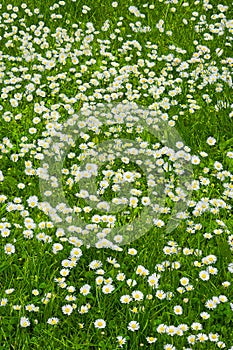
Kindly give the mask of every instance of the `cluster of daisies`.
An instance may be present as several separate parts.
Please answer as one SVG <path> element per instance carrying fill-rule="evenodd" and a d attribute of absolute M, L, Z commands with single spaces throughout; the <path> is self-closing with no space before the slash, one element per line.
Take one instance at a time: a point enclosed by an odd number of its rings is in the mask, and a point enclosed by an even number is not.
<path fill-rule="evenodd" d="M 195 11 L 189 10 L 189 3 L 176 0 L 157 2 L 167 6 L 167 15 L 159 19 L 156 4 L 144 3 L 140 7 L 130 6 L 118 17 L 114 16 L 121 6 L 116 1 L 111 4 L 114 17 L 100 21 L 98 26 L 87 19 L 93 10 L 91 5 L 77 5 L 75 0 L 53 2 L 46 15 L 37 8 L 29 8 L 26 3 L 16 6 L 9 4 L 0 4 L 0 38 L 2 42 L 0 54 L 0 162 L 0 191 L 1 215 L 0 222 L 1 254 L 6 261 L 19 257 L 22 246 L 37 242 L 61 263 L 50 290 L 45 292 L 37 286 L 29 292 L 31 301 L 24 305 L 17 296 L 17 287 L 10 286 L 0 293 L 0 308 L 6 313 L 18 313 L 19 327 L 31 329 L 41 322 L 40 316 L 47 304 L 53 304 L 57 297 L 54 286 L 60 291 L 61 311 L 46 318 L 48 326 L 61 325 L 64 317 L 77 317 L 80 333 L 90 323 L 99 336 L 103 337 L 113 325 L 111 318 L 115 319 L 115 341 L 120 349 L 139 338 L 139 347 L 155 344 L 166 350 L 190 349 L 203 346 L 233 349 L 233 342 L 214 327 L 218 316 L 223 312 L 227 319 L 232 317 L 233 307 L 231 296 L 233 265 L 231 254 L 233 250 L 233 239 L 231 219 L 233 192 L 233 144 L 227 143 L 215 160 L 208 156 L 218 150 L 218 140 L 210 134 L 206 139 L 205 149 L 194 155 L 176 130 L 176 122 L 186 114 L 196 116 L 204 109 L 208 108 L 225 114 L 230 121 L 233 116 L 232 104 L 219 97 L 232 88 L 232 58 L 229 53 L 232 46 L 233 23 L 227 6 L 206 0 L 194 2 Z M 136 240 L 145 234 L 145 241 L 155 233 L 163 237 L 157 256 L 150 262 L 151 251 L 143 252 L 147 257 L 143 260 Z M 177 32 L 167 20 L 179 14 L 187 16 L 180 19 L 183 30 L 193 32 L 190 48 L 175 44 Z M 111 306 L 111 299 L 117 311 L 120 307 L 123 319 L 118 314 L 110 316 L 101 304 Z M 67 2 L 76 9 L 83 21 L 72 19 L 66 9 Z M 76 279 L 81 264 L 88 272 L 85 278 Z M 101 259 L 100 248 L 112 255 Z M 87 250 L 94 247 L 97 256 L 90 255 Z M 157 18 L 153 27 L 150 18 Z M 165 50 L 163 40 L 168 43 Z"/>

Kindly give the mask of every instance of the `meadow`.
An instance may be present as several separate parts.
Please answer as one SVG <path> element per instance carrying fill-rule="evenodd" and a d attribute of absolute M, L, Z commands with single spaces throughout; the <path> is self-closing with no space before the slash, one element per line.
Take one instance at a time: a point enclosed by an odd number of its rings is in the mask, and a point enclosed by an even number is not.
<path fill-rule="evenodd" d="M 229 0 L 140 0 L 96 1 L 68 0 L 64 1 L 4 0 L 0 6 L 0 350 L 115 350 L 119 349 L 196 350 L 233 349 L 233 217 L 232 213 L 233 185 L 233 112 L 232 89 L 233 3 Z"/>

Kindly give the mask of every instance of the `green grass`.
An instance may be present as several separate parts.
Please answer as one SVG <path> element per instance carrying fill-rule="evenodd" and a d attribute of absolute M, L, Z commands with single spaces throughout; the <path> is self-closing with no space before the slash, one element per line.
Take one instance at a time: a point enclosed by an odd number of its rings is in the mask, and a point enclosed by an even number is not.
<path fill-rule="evenodd" d="M 0 301 L 0 350 L 68 349 L 115 350 L 121 347 L 116 337 L 121 336 L 125 339 L 124 349 L 193 349 L 198 350 L 233 349 L 232 314 L 232 256 L 233 244 L 232 191 L 233 187 L 232 88 L 232 13 L 230 1 L 192 1 L 186 6 L 184 1 L 125 1 L 118 1 L 118 7 L 112 7 L 112 1 L 84 1 L 46 2 L 25 0 L 29 12 L 22 8 L 21 0 L 12 2 L 5 0 L 0 7 L 0 110 Z M 61 233 L 60 228 L 68 227 L 54 223 L 43 205 L 30 206 L 27 200 L 36 195 L 39 202 L 45 200 L 37 170 L 42 165 L 41 156 L 55 164 L 54 176 L 61 179 L 58 190 L 50 186 L 58 203 L 62 192 L 69 206 L 79 208 L 86 223 L 91 224 L 93 215 L 104 215 L 99 208 L 86 209 L 94 203 L 74 195 L 82 189 L 82 183 L 75 179 L 77 167 L 82 163 L 80 144 L 93 142 L 87 146 L 94 149 L 105 142 L 120 139 L 137 142 L 146 141 L 150 150 L 163 148 L 163 142 L 152 130 L 157 118 L 166 118 L 163 137 L 174 140 L 177 131 L 181 141 L 188 147 L 184 151 L 200 158 L 200 164 L 191 164 L 193 180 L 209 179 L 209 183 L 200 185 L 199 190 L 191 189 L 185 209 L 187 216 L 179 221 L 179 225 L 169 233 L 166 229 L 171 214 L 163 211 L 158 217 L 166 224 L 160 228 L 153 223 L 144 235 L 140 235 L 139 226 L 135 228 L 128 243 L 119 249 L 99 248 L 76 242 L 83 254 L 79 257 L 71 257 L 71 250 L 76 246 L 69 232 Z M 78 135 L 73 146 L 67 149 L 63 164 L 56 166 L 56 161 L 45 153 L 52 150 L 45 143 L 54 140 L 53 130 L 73 133 L 72 126 L 68 131 L 64 126 L 66 121 L 77 114 L 81 119 L 86 107 L 100 104 L 133 102 L 152 113 L 152 123 L 142 132 L 126 123 L 118 124 L 115 129 L 104 122 L 99 131 L 83 129 L 88 136 Z M 127 206 L 117 213 L 115 227 L 124 227 L 140 218 L 143 208 L 141 198 L 149 193 L 147 175 L 131 156 L 128 164 L 118 157 L 112 161 L 104 161 L 95 180 L 98 189 L 99 183 L 105 179 L 104 170 L 141 173 L 141 177 L 128 186 L 142 191 L 137 207 Z M 165 154 L 157 157 L 172 167 L 166 171 L 159 188 L 166 184 L 176 196 L 175 189 L 182 183 L 182 177 L 175 170 L 177 163 Z M 183 334 L 173 336 L 157 331 L 162 324 L 169 326 L 188 325 Z M 216 269 L 205 282 L 198 273 L 208 268 L 204 258 L 213 254 L 218 260 L 208 265 Z M 101 196 L 101 200 L 109 202 L 119 194 L 112 189 L 114 176 Z M 133 291 L 140 291 L 144 296 L 142 301 L 133 300 L 128 304 L 121 303 L 122 295 L 131 295 Z M 172 210 L 177 205 L 171 193 L 166 195 L 161 207 Z M 154 273 L 159 274 L 158 285 L 155 289 L 146 280 Z M 205 302 L 221 296 L 214 310 L 208 310 Z M 190 336 L 204 333 L 209 339 L 202 342 L 197 338 L 192 345 Z M 189 278 L 190 290 L 180 290 L 182 277 Z M 69 268 L 69 274 L 60 280 L 67 259 L 74 265 Z M 141 327 L 134 332 L 127 328 L 131 321 L 137 321 Z M 105 329 L 98 329 L 93 324 L 99 318 L 106 322 Z M 115 289 L 106 295 L 101 286 L 111 283 Z M 67 304 L 74 306 L 71 315 L 64 314 L 62 307 Z M 89 266 L 95 260 L 101 261 L 101 271 L 97 271 Z M 90 293 L 84 296 L 79 290 L 86 284 L 91 286 Z M 6 244 L 13 244 L 16 249 L 10 255 L 6 253 Z M 57 317 L 60 321 L 55 325 L 47 324 L 48 318 Z M 206 210 L 196 210 L 200 203 L 206 202 L 210 207 Z M 173 308 L 179 304 L 183 309 L 182 315 L 176 315 Z M 25 328 L 19 324 L 22 317 L 28 318 L 30 322 Z M 146 270 L 145 276 L 136 273 L 141 264 Z M 201 312 L 208 312 L 211 316 L 205 321 L 201 316 Z M 103 221 L 93 235 L 107 227 Z M 54 243 L 62 244 L 62 250 L 54 251 Z M 130 5 L 140 10 L 135 16 L 130 10 Z M 209 136 L 217 140 L 214 145 L 207 144 Z M 103 283 L 98 285 L 95 277 L 103 275 Z M 166 294 L 164 299 L 158 298 L 157 289 Z M 201 329 L 192 329 L 193 322 L 199 322 Z M 105 146 L 107 150 L 115 154 L 116 147 Z M 218 341 L 211 340 L 211 333 L 219 335 Z M 136 280 L 136 286 L 129 286 L 128 279 Z M 37 310 L 31 311 L 25 309 L 32 303 Z M 67 169 L 67 173 L 57 174 L 56 169 Z M 81 313 L 81 307 L 88 306 L 88 312 Z M 133 196 L 128 189 L 124 194 L 128 198 Z M 148 337 L 158 338 L 151 345 Z M 130 248 L 135 248 L 138 254 L 132 255 Z M 120 280 L 118 273 L 123 273 L 126 279 Z M 165 21 L 160 30 L 158 24 L 160 20 Z M 83 13 L 83 5 L 88 6 L 87 13 Z M 168 245 L 176 248 L 169 253 Z M 96 160 L 98 156 L 91 156 L 90 161 Z M 188 65 L 182 71 L 181 63 Z M 217 48 L 224 51 L 218 56 Z M 205 33 L 213 37 L 208 41 Z M 50 61 L 54 61 L 52 68 L 48 66 Z M 144 27 L 145 32 L 135 30 Z M 30 87 L 32 96 L 28 98 Z"/>

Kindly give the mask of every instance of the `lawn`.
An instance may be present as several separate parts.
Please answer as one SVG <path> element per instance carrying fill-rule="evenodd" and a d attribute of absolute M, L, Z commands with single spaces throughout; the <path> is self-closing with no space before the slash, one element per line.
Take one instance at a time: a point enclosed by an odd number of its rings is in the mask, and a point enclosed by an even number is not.
<path fill-rule="evenodd" d="M 0 350 L 115 350 L 119 349 L 196 350 L 233 349 L 233 214 L 233 111 L 232 88 L 233 3 L 229 0 L 199 0 L 187 2 L 179 0 L 92 1 L 70 0 L 63 1 L 5 0 L 0 4 L 0 329 Z"/>

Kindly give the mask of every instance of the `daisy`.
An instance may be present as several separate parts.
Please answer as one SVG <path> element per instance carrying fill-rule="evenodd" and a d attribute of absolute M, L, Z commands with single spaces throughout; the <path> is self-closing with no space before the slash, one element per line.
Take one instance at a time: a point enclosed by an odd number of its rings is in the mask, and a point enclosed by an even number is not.
<path fill-rule="evenodd" d="M 202 343 L 208 340 L 208 336 L 207 335 L 203 333 L 199 333 L 198 335 L 197 333 L 197 340 Z"/>
<path fill-rule="evenodd" d="M 4 246 L 4 250 L 7 255 L 10 255 L 15 253 L 15 246 L 12 244 L 9 243 Z"/>
<path fill-rule="evenodd" d="M 102 266 L 102 262 L 98 260 L 93 260 L 89 265 L 90 268 L 94 270 L 101 267 Z"/>
<path fill-rule="evenodd" d="M 128 250 L 128 254 L 130 255 L 134 255 L 133 256 L 137 254 L 137 250 L 133 248 L 129 248 Z"/>
<path fill-rule="evenodd" d="M 90 292 L 91 286 L 87 284 L 83 285 L 80 289 L 80 293 L 85 296 L 89 294 Z"/>
<path fill-rule="evenodd" d="M 47 320 L 47 323 L 51 325 L 54 325 L 58 324 L 59 320 L 58 318 L 54 317 L 50 318 Z"/>
<path fill-rule="evenodd" d="M 123 176 L 123 180 L 128 181 L 126 182 L 130 182 L 134 181 L 135 175 L 133 173 L 129 172 L 125 172 Z"/>
<path fill-rule="evenodd" d="M 6 306 L 7 302 L 8 304 L 8 299 L 6 298 L 2 298 L 0 301 L 0 306 Z"/>
<path fill-rule="evenodd" d="M 219 334 L 217 333 L 211 333 L 213 332 L 209 333 L 209 337 L 210 341 L 215 342 L 217 342 L 219 338 Z"/>
<path fill-rule="evenodd" d="M 30 323 L 29 319 L 25 317 L 21 317 L 20 320 L 20 326 L 24 328 L 28 327 L 28 325 L 29 327 L 31 323 Z"/>
<path fill-rule="evenodd" d="M 224 295 L 219 295 L 219 297 L 218 297 L 221 302 L 224 303 L 228 301 L 228 298 Z"/>
<path fill-rule="evenodd" d="M 211 146 L 215 145 L 216 141 L 217 140 L 213 137 L 208 137 L 206 143 L 207 141 L 207 144 Z"/>
<path fill-rule="evenodd" d="M 136 274 L 142 276 L 143 276 L 143 275 L 145 271 L 146 270 L 144 266 L 140 265 L 139 264 L 136 270 Z"/>
<path fill-rule="evenodd" d="M 126 340 L 127 342 L 126 338 L 124 338 L 121 336 L 117 336 L 117 340 L 119 347 L 121 347 L 122 348 L 125 343 L 126 345 Z"/>
<path fill-rule="evenodd" d="M 156 328 L 157 332 L 161 334 L 161 333 L 165 333 L 167 328 L 168 327 L 164 324 L 160 324 L 157 328 L 157 330 Z"/>
<path fill-rule="evenodd" d="M 194 330 L 202 330 L 202 328 L 203 328 L 201 324 L 197 322 L 195 322 L 191 324 L 191 328 Z"/>
<path fill-rule="evenodd" d="M 13 309 L 19 311 L 20 310 L 22 306 L 20 305 L 13 305 Z"/>
<path fill-rule="evenodd" d="M 97 286 L 98 285 L 101 285 L 102 284 L 104 280 L 103 276 L 98 276 L 95 281 L 96 281 Z"/>
<path fill-rule="evenodd" d="M 27 200 L 27 202 L 29 206 L 29 207 L 33 208 L 37 206 L 38 202 L 38 197 L 36 196 L 30 196 Z"/>
<path fill-rule="evenodd" d="M 166 328 L 166 333 L 171 336 L 174 336 L 177 332 L 177 330 L 175 326 L 171 325 Z"/>
<path fill-rule="evenodd" d="M 139 330 L 140 326 L 138 322 L 134 321 L 130 321 L 132 322 L 129 322 L 128 327 L 127 326 L 128 330 L 129 330 L 133 332 Z"/>
<path fill-rule="evenodd" d="M 186 325 L 188 324 L 180 324 L 178 327 L 178 329 L 180 329 L 184 332 L 188 330 L 190 328 Z"/>
<path fill-rule="evenodd" d="M 201 316 L 203 320 L 209 319 L 210 318 L 210 314 L 206 312 L 201 312 L 200 315 Z"/>
<path fill-rule="evenodd" d="M 135 197 L 130 197 L 129 206 L 133 208 L 136 208 L 138 203 L 138 199 Z"/>
<path fill-rule="evenodd" d="M 154 274 L 148 277 L 148 283 L 151 287 L 156 288 L 158 288 L 158 283 L 160 276 L 161 275 Z"/>
<path fill-rule="evenodd" d="M 226 344 L 224 342 L 220 341 L 218 342 L 217 343 L 218 348 L 225 348 L 226 346 Z M 233 347 L 232 347 L 228 350 L 233 350 Z"/>
<path fill-rule="evenodd" d="M 146 337 L 147 342 L 150 344 L 155 343 L 157 340 L 157 338 L 153 337 Z"/>
<path fill-rule="evenodd" d="M 199 276 L 201 280 L 205 281 L 209 280 L 210 276 L 209 278 L 209 274 L 208 271 L 203 271 L 205 270 L 201 271 L 200 270 Z"/>
<path fill-rule="evenodd" d="M 63 306 L 62 305 L 62 310 L 63 314 L 68 315 L 70 315 L 73 311 L 73 307 L 71 305 L 67 304 Z"/>
<path fill-rule="evenodd" d="M 132 299 L 130 295 L 124 295 L 120 297 L 120 302 L 124 304 L 129 304 L 132 300 Z"/>
<path fill-rule="evenodd" d="M 141 291 L 133 291 L 132 294 L 132 298 L 133 296 L 134 300 L 139 301 L 143 300 L 144 295 L 143 294 Z"/>
<path fill-rule="evenodd" d="M 15 290 L 16 289 L 13 288 L 5 290 L 5 293 L 8 294 L 12 294 Z"/>
<path fill-rule="evenodd" d="M 184 277 L 180 279 L 180 282 L 182 286 L 185 286 L 189 284 L 189 279 L 185 277 Z"/>
<path fill-rule="evenodd" d="M 190 337 L 189 335 L 187 339 L 189 344 L 195 344 L 196 340 L 196 336 L 194 335 L 190 335 Z"/>
<path fill-rule="evenodd" d="M 153 222 L 155 226 L 160 228 L 164 226 L 165 224 L 163 220 L 157 219 L 153 219 Z"/>
<path fill-rule="evenodd" d="M 116 279 L 119 281 L 124 281 L 126 277 L 125 274 L 120 272 L 120 273 L 117 274 Z"/>
<path fill-rule="evenodd" d="M 142 197 L 141 201 L 144 206 L 148 206 L 150 203 L 150 198 L 148 197 Z"/>
<path fill-rule="evenodd" d="M 137 286 L 137 284 L 136 280 L 129 279 L 128 278 L 126 282 L 129 287 L 134 287 L 136 284 Z"/>
<path fill-rule="evenodd" d="M 157 290 L 156 295 L 157 298 L 161 300 L 166 298 L 166 292 L 165 294 L 163 290 Z"/>
<path fill-rule="evenodd" d="M 89 310 L 87 305 L 82 305 L 78 311 L 81 315 L 82 314 L 88 313 Z"/>
<path fill-rule="evenodd" d="M 105 294 L 109 294 L 115 289 L 113 285 L 109 284 L 107 284 L 102 287 L 102 292 Z"/>
<path fill-rule="evenodd" d="M 200 162 L 200 158 L 197 156 L 192 156 L 191 163 L 194 165 L 198 165 Z"/>
<path fill-rule="evenodd" d="M 63 245 L 59 243 L 54 243 L 52 247 L 52 250 L 54 254 L 57 254 L 57 252 L 63 250 Z"/>
<path fill-rule="evenodd" d="M 106 322 L 102 319 L 97 319 L 94 323 L 94 327 L 98 329 L 102 329 L 106 327 Z"/>
<path fill-rule="evenodd" d="M 178 315 L 182 315 L 183 311 L 182 307 L 180 305 L 176 305 L 176 307 L 175 305 L 173 309 L 175 314 Z"/>
<path fill-rule="evenodd" d="M 35 311 L 35 309 L 36 309 L 34 304 L 28 304 L 30 305 L 26 305 L 25 308 L 26 310 L 30 312 Z"/>

